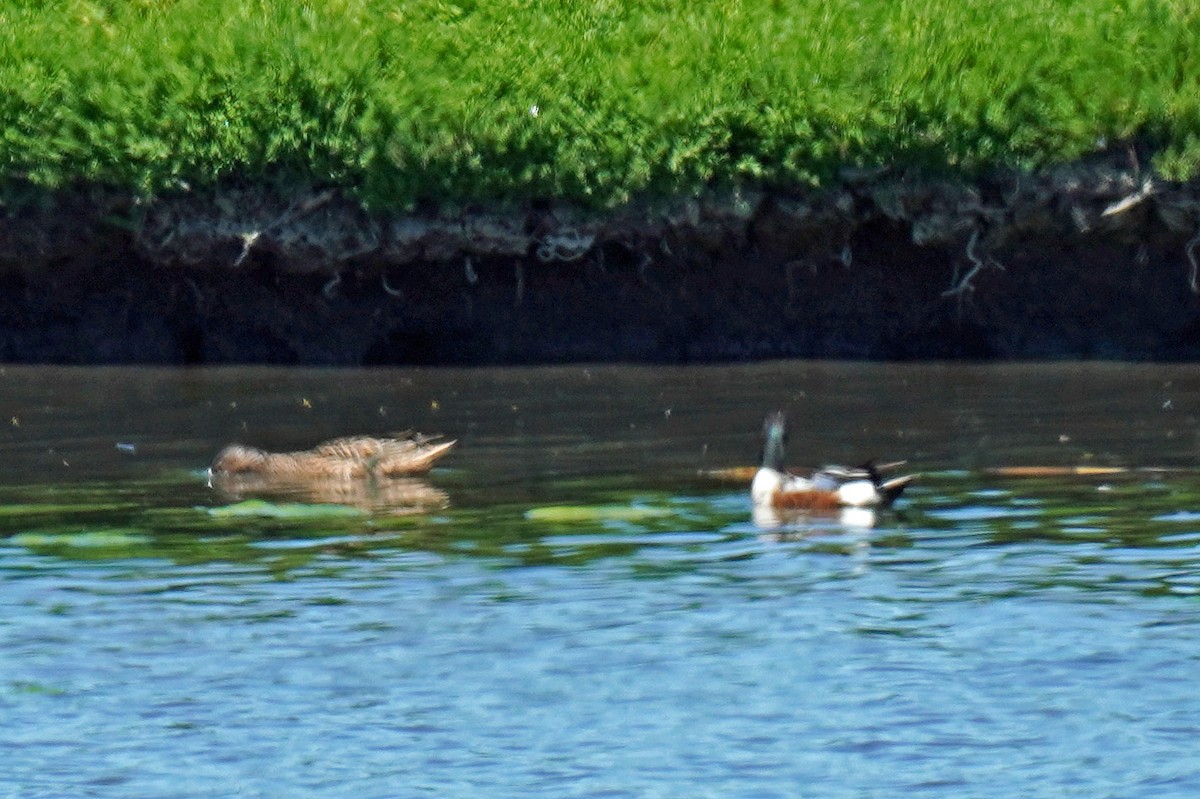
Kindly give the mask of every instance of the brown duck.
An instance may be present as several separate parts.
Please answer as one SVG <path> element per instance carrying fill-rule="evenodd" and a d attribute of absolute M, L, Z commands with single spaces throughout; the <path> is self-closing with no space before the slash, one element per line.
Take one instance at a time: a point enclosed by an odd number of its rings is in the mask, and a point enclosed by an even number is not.
<path fill-rule="evenodd" d="M 385 478 L 426 474 L 433 464 L 457 444 L 456 440 L 441 441 L 436 437 L 413 433 L 391 438 L 357 436 L 338 438 L 322 442 L 310 450 L 276 453 L 238 444 L 227 446 L 218 453 L 209 470 L 214 476 L 229 475 L 248 475 L 299 480 L 324 479 Z"/>

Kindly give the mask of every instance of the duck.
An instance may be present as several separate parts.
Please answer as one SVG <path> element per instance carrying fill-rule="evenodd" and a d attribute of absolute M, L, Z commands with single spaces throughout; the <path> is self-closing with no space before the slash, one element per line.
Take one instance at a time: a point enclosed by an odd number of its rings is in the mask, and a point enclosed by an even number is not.
<path fill-rule="evenodd" d="M 787 421 L 782 411 L 767 415 L 764 425 L 764 444 L 762 464 L 755 473 L 751 483 L 751 497 L 754 507 L 768 507 L 780 510 L 834 510 L 844 508 L 885 508 L 891 506 L 917 475 L 911 474 L 884 480 L 880 470 L 900 466 L 903 462 L 877 467 L 872 461 L 852 468 L 830 464 L 805 475 L 785 471 L 784 464 L 787 435 Z"/>
<path fill-rule="evenodd" d="M 366 478 L 389 478 L 427 474 L 435 462 L 447 454 L 456 444 L 456 440 L 440 441 L 438 436 L 429 436 L 408 431 L 392 437 L 348 436 L 325 441 L 308 450 L 288 452 L 271 452 L 251 446 L 232 444 L 222 449 L 215 457 L 209 469 L 210 476 L 248 475 L 294 480 L 317 479 L 347 480 Z"/>

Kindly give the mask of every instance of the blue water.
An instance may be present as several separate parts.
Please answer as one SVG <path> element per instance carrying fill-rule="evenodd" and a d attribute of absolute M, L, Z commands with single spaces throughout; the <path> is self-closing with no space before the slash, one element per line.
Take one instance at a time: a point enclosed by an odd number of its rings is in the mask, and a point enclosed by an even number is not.
<path fill-rule="evenodd" d="M 205 509 L 223 505 L 194 472 L 211 453 L 171 438 L 179 410 L 128 435 L 69 416 L 63 441 L 98 456 L 92 479 L 31 482 L 35 469 L 12 476 L 0 506 L 0 795 L 19 797 L 402 796 L 689 797 L 1180 797 L 1200 795 L 1200 690 L 1200 493 L 1188 460 L 1196 441 L 1191 372 L 1106 368 L 1065 375 L 1046 366 L 1021 379 L 967 369 L 960 394 L 949 390 L 954 374 L 852 366 L 776 365 L 771 374 L 804 383 L 866 384 L 914 403 L 934 384 L 954 401 L 897 425 L 873 415 L 843 422 L 835 401 L 817 438 L 891 444 L 927 472 L 899 508 L 873 519 L 792 519 L 780 527 L 755 525 L 742 487 L 698 478 L 686 464 L 737 465 L 755 452 L 754 417 L 768 398 L 722 371 L 622 372 L 622 380 L 652 387 L 588 412 L 586 426 L 569 410 L 587 396 L 570 372 L 524 372 L 528 396 L 490 372 L 415 375 L 441 398 L 434 422 L 468 431 L 453 462 L 430 478 L 452 497 L 451 508 L 413 520 L 210 520 Z M 998 478 L 984 466 L 1054 459 L 1170 468 L 1105 477 Z M 1111 402 L 1081 416 L 1047 400 L 1044 382 L 1056 378 Z M 509 398 L 537 413 L 488 422 L 498 380 Z M 527 511 L 569 504 L 600 510 L 564 521 L 539 521 Z M 105 455 L 112 439 L 132 437 L 147 456 L 127 462 Z M 9 441 L 14 459 L 39 465 L 42 446 Z M 234 378 L 218 373 L 188 395 L 228 392 Z M 1163 383 L 1170 379 L 1174 416 L 1155 427 Z M 945 435 L 946 419 L 969 418 L 970 439 Z M 603 508 L 653 508 L 654 515 L 605 517 Z M 87 506 L 88 486 L 123 505 Z M 295 375 L 306 391 L 335 375 Z M 154 372 L 160 394 L 174 379 Z M 734 432 L 716 421 L 742 419 Z"/>

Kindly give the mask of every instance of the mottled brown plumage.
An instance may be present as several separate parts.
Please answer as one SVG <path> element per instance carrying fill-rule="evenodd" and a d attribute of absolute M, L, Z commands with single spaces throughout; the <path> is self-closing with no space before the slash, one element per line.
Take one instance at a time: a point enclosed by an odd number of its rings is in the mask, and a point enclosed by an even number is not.
<path fill-rule="evenodd" d="M 310 450 L 276 453 L 238 444 L 231 445 L 218 452 L 209 470 L 215 475 L 254 475 L 295 479 L 314 478 L 343 480 L 368 477 L 379 478 L 417 475 L 427 473 L 435 462 L 455 446 L 456 441 L 439 441 L 432 437 L 416 434 L 403 438 L 378 438 L 362 436 L 345 437 L 322 442 Z"/>

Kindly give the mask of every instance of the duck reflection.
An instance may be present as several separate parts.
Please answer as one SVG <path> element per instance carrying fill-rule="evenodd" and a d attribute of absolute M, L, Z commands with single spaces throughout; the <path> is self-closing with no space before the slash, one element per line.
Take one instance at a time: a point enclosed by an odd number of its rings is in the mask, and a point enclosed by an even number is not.
<path fill-rule="evenodd" d="M 873 529 L 877 521 L 876 510 L 866 507 L 848 507 L 823 511 L 781 509 L 772 506 L 753 504 L 752 509 L 752 522 L 763 531 L 764 536 L 776 540 L 793 540 L 817 535 L 866 533 Z"/>
<path fill-rule="evenodd" d="M 383 478 L 325 477 L 302 479 L 251 474 L 234 474 L 212 473 L 208 484 L 228 500 L 235 501 L 251 498 L 266 498 L 326 504 L 341 504 L 372 512 L 385 512 L 395 515 L 421 514 L 448 507 L 450 503 L 449 495 L 424 479 L 415 477 Z"/>

